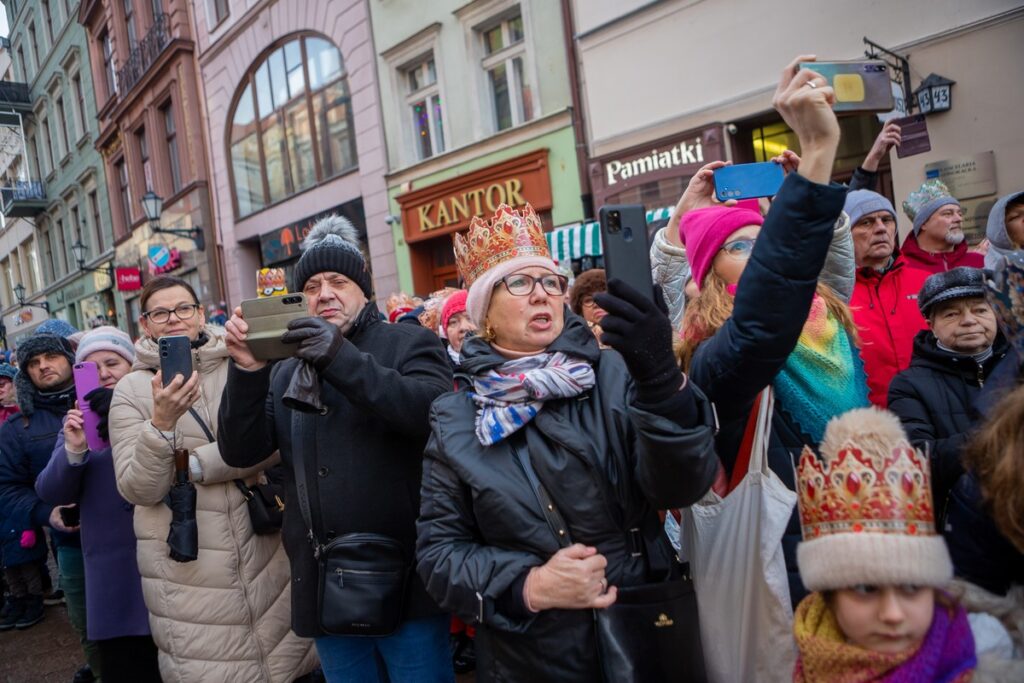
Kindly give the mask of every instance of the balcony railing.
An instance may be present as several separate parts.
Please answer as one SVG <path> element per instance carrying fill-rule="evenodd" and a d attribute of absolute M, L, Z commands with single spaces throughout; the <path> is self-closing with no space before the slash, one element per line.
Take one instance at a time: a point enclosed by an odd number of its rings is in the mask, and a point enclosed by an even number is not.
<path fill-rule="evenodd" d="M 46 199 L 45 186 L 41 181 L 19 181 L 14 182 L 11 186 L 0 188 L 0 212 L 6 217 L 32 217 L 45 210 Z"/>
<path fill-rule="evenodd" d="M 148 33 L 137 44 L 130 54 L 123 67 L 117 72 L 118 92 L 123 96 L 143 77 L 171 41 L 169 14 L 161 13 L 156 18 Z"/>
<path fill-rule="evenodd" d="M 21 110 L 31 110 L 32 102 L 28 84 L 20 82 L 6 81 L 0 81 L 0 106 L 9 106 Z"/>

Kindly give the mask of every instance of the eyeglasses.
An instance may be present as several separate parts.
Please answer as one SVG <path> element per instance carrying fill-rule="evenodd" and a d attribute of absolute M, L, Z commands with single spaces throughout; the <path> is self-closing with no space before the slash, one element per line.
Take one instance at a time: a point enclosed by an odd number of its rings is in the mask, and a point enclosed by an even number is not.
<path fill-rule="evenodd" d="M 164 324 L 168 322 L 172 313 L 180 320 L 183 321 L 193 318 L 200 307 L 198 304 L 181 304 L 173 309 L 159 308 L 143 313 L 143 316 L 153 323 L 160 324 Z"/>
<path fill-rule="evenodd" d="M 739 259 L 746 260 L 750 258 L 753 249 L 756 242 L 756 238 L 745 238 L 732 241 L 725 244 L 721 247 L 720 251 L 724 251 L 729 256 Z"/>
<path fill-rule="evenodd" d="M 594 307 L 592 306 L 597 306 L 597 303 L 592 296 L 585 296 L 581 301 L 581 306 L 587 308 Z"/>
<path fill-rule="evenodd" d="M 528 296 L 534 291 L 538 281 L 546 293 L 553 296 L 563 295 L 567 292 L 568 281 L 566 277 L 554 274 L 549 274 L 538 278 L 525 274 L 512 274 L 501 279 L 509 293 L 515 296 Z"/>

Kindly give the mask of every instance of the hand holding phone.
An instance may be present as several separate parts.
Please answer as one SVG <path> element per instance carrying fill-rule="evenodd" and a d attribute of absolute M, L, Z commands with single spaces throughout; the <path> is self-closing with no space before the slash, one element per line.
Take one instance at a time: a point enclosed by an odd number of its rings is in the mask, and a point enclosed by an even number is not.
<path fill-rule="evenodd" d="M 281 337 L 288 329 L 289 322 L 309 316 L 304 293 L 245 300 L 240 303 L 242 317 L 247 325 L 246 337 L 245 341 L 254 358 L 258 360 L 275 360 L 289 357 L 295 354 L 295 345 L 282 342 Z"/>
<path fill-rule="evenodd" d="M 836 95 L 833 110 L 837 113 L 882 112 L 891 111 L 895 106 L 888 69 L 885 62 L 874 60 L 861 61 L 823 62 L 811 61 L 799 63 L 800 68 L 813 71 L 824 77 Z"/>
<path fill-rule="evenodd" d="M 180 375 L 187 381 L 193 373 L 191 342 L 186 335 L 160 337 L 158 341 L 162 380 L 165 387 L 169 385 L 176 375 Z"/>
<path fill-rule="evenodd" d="M 101 451 L 110 446 L 109 442 L 101 437 L 98 428 L 103 417 L 93 411 L 85 397 L 95 389 L 101 387 L 97 364 L 88 361 L 73 365 L 73 372 L 78 409 L 82 416 L 82 427 L 89 450 Z"/>
<path fill-rule="evenodd" d="M 785 175 L 782 164 L 770 162 L 742 164 L 720 167 L 714 171 L 714 180 L 716 197 L 719 201 L 736 200 L 774 196 L 782 185 Z"/>

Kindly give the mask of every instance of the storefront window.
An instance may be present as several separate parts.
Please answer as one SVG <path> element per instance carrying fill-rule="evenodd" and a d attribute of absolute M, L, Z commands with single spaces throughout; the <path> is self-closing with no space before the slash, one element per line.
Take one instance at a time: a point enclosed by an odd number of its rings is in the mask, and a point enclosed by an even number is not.
<path fill-rule="evenodd" d="M 851 116 L 840 118 L 841 137 L 833 170 L 834 175 L 852 172 L 863 160 L 882 126 L 874 116 Z M 760 162 L 768 161 L 788 149 L 800 154 L 800 147 L 796 134 L 784 123 L 779 121 L 752 128 L 751 137 L 755 161 Z"/>
<path fill-rule="evenodd" d="M 244 82 L 232 116 L 230 143 L 231 166 L 238 216 L 243 217 L 356 167 L 355 137 L 347 78 L 338 49 L 328 41 L 314 36 L 300 36 L 291 39 L 271 51 Z"/>

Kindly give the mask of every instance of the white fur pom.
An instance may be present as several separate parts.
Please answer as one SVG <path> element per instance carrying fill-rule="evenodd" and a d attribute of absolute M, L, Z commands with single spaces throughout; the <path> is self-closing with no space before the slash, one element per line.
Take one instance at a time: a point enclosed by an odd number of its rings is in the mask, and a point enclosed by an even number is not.
<path fill-rule="evenodd" d="M 346 218 L 340 215 L 332 214 L 317 221 L 302 243 L 300 248 L 304 251 L 323 241 L 331 242 L 337 240 L 349 243 L 357 249 L 360 247 L 359 234 L 355 226 Z"/>

